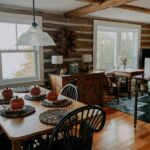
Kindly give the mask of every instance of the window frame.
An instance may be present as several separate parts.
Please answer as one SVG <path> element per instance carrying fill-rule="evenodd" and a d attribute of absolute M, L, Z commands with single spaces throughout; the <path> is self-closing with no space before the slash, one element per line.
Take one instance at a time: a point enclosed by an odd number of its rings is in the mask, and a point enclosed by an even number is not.
<path fill-rule="evenodd" d="M 97 45 L 97 36 L 98 28 L 99 28 L 103 29 L 100 31 L 113 31 L 117 32 L 117 35 L 120 31 L 120 33 L 124 31 L 134 31 L 135 33 L 135 37 L 136 39 L 134 40 L 139 41 L 136 44 L 134 49 L 136 50 L 137 54 L 134 53 L 134 54 L 137 59 L 137 64 L 134 69 L 137 69 L 139 66 L 139 58 L 140 50 L 141 30 L 141 25 L 137 25 L 133 24 L 122 23 L 107 21 L 94 20 L 94 29 L 93 33 L 94 31 L 93 40 L 94 40 L 93 43 L 93 68 L 94 70 L 98 70 L 97 67 L 97 50 L 98 52 Z M 119 43 L 116 43 L 116 47 L 118 50 Z M 117 60 L 114 60 L 114 65 L 116 65 L 116 64 Z M 118 66 L 116 66 L 114 66 L 116 67 Z M 117 38 L 118 40 L 118 37 Z"/>
<path fill-rule="evenodd" d="M 12 87 L 29 85 L 38 84 L 43 85 L 44 83 L 44 73 L 43 56 L 43 47 L 38 47 L 34 46 L 32 50 L 19 50 L 17 46 L 16 45 L 16 49 L 6 50 L 0 50 L 0 76 L 1 74 L 0 81 L 0 88 L 3 88 L 7 86 Z M 24 52 L 34 52 L 35 58 L 35 73 L 36 77 L 29 77 L 25 78 L 11 79 L 3 80 L 2 77 L 2 65 L 1 54 L 4 53 L 22 53 Z M 16 14 L 10 13 L 0 13 L 0 22 L 8 23 L 21 24 L 29 24 L 31 25 L 33 20 L 33 16 L 29 15 Z M 42 28 L 42 17 L 40 16 L 36 16 L 36 21 L 41 28 Z M 10 63 L 11 65 L 11 61 L 10 59 Z"/>

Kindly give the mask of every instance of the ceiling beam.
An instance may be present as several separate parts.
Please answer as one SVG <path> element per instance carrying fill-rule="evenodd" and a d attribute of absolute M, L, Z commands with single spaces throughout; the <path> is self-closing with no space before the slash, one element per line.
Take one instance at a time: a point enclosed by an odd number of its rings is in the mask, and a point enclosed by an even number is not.
<path fill-rule="evenodd" d="M 70 11 L 65 13 L 64 15 L 68 17 L 73 16 L 77 16 L 86 15 L 86 14 L 101 10 L 103 10 L 107 8 L 116 7 L 130 2 L 135 1 L 137 0 L 103 0 L 102 2 L 101 0 L 99 4 L 99 2 L 96 4 L 90 4 L 86 6 Z M 90 2 L 92 0 L 86 0 Z"/>
<path fill-rule="evenodd" d="M 128 5 L 122 5 L 117 7 L 119 8 L 128 10 L 140 12 L 141 13 L 150 14 L 150 9 L 141 7 L 134 6 Z"/>
<path fill-rule="evenodd" d="M 95 4 L 99 3 L 99 4 L 107 0 L 78 0 L 76 1 L 81 1 L 86 2 L 90 4 Z"/>

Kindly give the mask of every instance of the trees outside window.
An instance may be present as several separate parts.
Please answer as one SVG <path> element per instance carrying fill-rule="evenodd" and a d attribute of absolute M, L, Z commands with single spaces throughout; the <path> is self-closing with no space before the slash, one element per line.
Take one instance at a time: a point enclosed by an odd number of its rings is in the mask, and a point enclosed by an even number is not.
<path fill-rule="evenodd" d="M 103 69 L 108 70 L 115 68 L 122 68 L 122 64 L 121 60 L 124 56 L 127 60 L 127 66 L 125 67 L 132 68 L 137 68 L 138 66 L 138 58 L 140 39 L 140 26 L 119 23 L 115 23 L 102 21 L 95 21 L 94 24 L 94 68 L 95 70 L 99 70 Z"/>

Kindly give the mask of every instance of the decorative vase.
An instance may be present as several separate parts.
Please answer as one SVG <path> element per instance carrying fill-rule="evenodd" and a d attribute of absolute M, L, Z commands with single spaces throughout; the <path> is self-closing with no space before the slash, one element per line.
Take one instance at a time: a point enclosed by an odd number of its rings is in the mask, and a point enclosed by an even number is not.
<path fill-rule="evenodd" d="M 126 69 L 126 64 L 123 64 L 123 69 Z"/>

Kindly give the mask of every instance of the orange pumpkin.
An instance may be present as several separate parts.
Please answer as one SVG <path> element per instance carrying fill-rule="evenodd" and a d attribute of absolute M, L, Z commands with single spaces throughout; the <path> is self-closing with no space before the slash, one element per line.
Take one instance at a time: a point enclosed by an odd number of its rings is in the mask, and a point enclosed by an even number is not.
<path fill-rule="evenodd" d="M 4 99 L 9 100 L 13 97 L 13 93 L 12 89 L 11 89 L 7 87 L 5 87 L 7 88 L 2 91 L 2 95 Z"/>
<path fill-rule="evenodd" d="M 18 97 L 17 95 L 16 97 L 12 98 L 10 102 L 11 109 L 15 110 L 20 109 L 22 109 L 24 105 L 24 100 L 23 99 Z"/>
<path fill-rule="evenodd" d="M 46 99 L 50 101 L 57 101 L 58 94 L 54 91 L 49 91 L 46 95 Z"/>
<path fill-rule="evenodd" d="M 38 86 L 32 86 L 30 89 L 30 94 L 33 96 L 39 96 L 41 92 L 40 87 Z"/>

